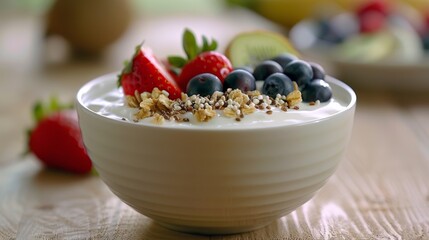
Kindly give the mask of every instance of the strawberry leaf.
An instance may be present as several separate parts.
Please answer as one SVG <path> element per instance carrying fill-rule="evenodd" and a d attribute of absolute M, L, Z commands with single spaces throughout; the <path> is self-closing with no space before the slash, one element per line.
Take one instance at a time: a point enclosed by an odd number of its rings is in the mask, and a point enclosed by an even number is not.
<path fill-rule="evenodd" d="M 192 60 L 193 59 L 198 55 L 199 51 L 195 36 L 189 29 L 185 29 L 185 33 L 184 31 L 182 42 L 184 50 L 187 56 L 188 60 Z"/>
<path fill-rule="evenodd" d="M 45 114 L 44 113 L 43 104 L 39 101 L 35 103 L 33 107 L 33 117 L 36 122 L 38 122 L 43 118 Z"/>
<path fill-rule="evenodd" d="M 204 36 L 202 36 L 203 44 L 201 52 L 203 52 L 210 51 L 209 46 L 208 40 L 206 36 L 202 35 Z"/>
<path fill-rule="evenodd" d="M 167 58 L 169 63 L 170 64 L 175 67 L 180 68 L 182 68 L 187 62 L 188 61 L 184 58 L 179 56 L 170 56 Z"/>
<path fill-rule="evenodd" d="M 172 66 L 168 69 L 173 73 L 173 74 L 177 76 L 180 75 L 181 71 L 181 68 L 176 67 Z"/>
<path fill-rule="evenodd" d="M 178 56 L 172 56 L 168 57 L 168 61 L 172 67 L 178 68 L 179 70 L 184 67 L 187 63 L 191 61 L 195 58 L 200 54 L 204 52 L 213 51 L 218 47 L 217 43 L 213 38 L 210 42 L 206 36 L 202 35 L 202 46 L 198 45 L 196 38 L 193 32 L 186 28 L 182 37 L 182 42 L 183 48 L 186 54 L 186 58 Z"/>
<path fill-rule="evenodd" d="M 216 40 L 214 39 L 212 39 L 212 43 L 211 41 L 209 48 L 211 52 L 212 51 L 216 50 L 216 49 L 218 46 L 218 44 Z"/>
<path fill-rule="evenodd" d="M 40 101 L 36 102 L 33 107 L 33 117 L 36 122 L 36 123 L 40 121 L 46 117 L 56 112 L 67 109 L 71 109 L 73 108 L 73 104 L 61 104 L 56 96 L 51 97 L 51 98 L 47 104 L 45 104 Z"/>

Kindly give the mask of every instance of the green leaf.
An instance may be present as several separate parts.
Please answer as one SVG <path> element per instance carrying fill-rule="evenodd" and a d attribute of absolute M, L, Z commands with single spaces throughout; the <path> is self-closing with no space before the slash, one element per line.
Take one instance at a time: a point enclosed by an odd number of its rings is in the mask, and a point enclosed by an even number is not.
<path fill-rule="evenodd" d="M 210 51 L 213 51 L 217 49 L 218 44 L 216 40 L 214 39 L 212 39 L 212 42 L 211 42 L 209 47 Z"/>
<path fill-rule="evenodd" d="M 54 97 L 51 97 L 48 108 L 48 112 L 53 112 L 60 109 L 61 108 L 57 97 L 56 96 L 52 96 Z"/>
<path fill-rule="evenodd" d="M 171 69 L 176 68 L 179 70 L 185 66 L 189 62 L 196 58 L 200 53 L 210 51 L 216 50 L 217 46 L 217 42 L 213 39 L 210 41 L 206 36 L 202 35 L 202 44 L 200 47 L 198 44 L 195 36 L 193 32 L 186 28 L 184 32 L 183 31 L 182 42 L 183 48 L 186 54 L 186 58 L 175 56 L 168 57 L 168 60 L 171 66 Z"/>
<path fill-rule="evenodd" d="M 99 176 L 99 174 L 97 170 L 93 167 L 92 166 L 90 173 L 90 175 L 95 176 Z"/>
<path fill-rule="evenodd" d="M 38 103 L 37 101 L 33 107 L 33 117 L 35 121 L 35 122 L 39 122 L 44 116 L 45 115 L 44 112 L 43 105 L 39 100 Z"/>
<path fill-rule="evenodd" d="M 179 76 L 181 72 L 181 68 L 178 68 L 173 66 L 168 69 L 175 74 L 177 76 Z"/>
<path fill-rule="evenodd" d="M 170 56 L 167 58 L 169 63 L 173 66 L 178 68 L 182 68 L 187 62 L 188 61 L 184 58 L 179 56 Z"/>
<path fill-rule="evenodd" d="M 52 96 L 49 101 L 49 102 L 44 104 L 43 102 L 39 101 L 36 102 L 33 107 L 33 116 L 35 121 L 38 122 L 48 116 L 56 112 L 58 112 L 62 110 L 71 109 L 74 107 L 72 103 L 63 104 L 59 102 L 58 98 L 56 96 Z"/>
<path fill-rule="evenodd" d="M 132 61 L 128 60 L 125 60 L 124 63 L 124 68 L 122 72 L 125 73 L 130 73 L 132 69 L 133 66 Z"/>
<path fill-rule="evenodd" d="M 183 48 L 187 56 L 188 60 L 192 60 L 193 59 L 198 55 L 199 51 L 195 36 L 189 29 L 185 29 L 185 31 L 183 35 L 183 41 L 182 39 Z"/>
<path fill-rule="evenodd" d="M 202 38 L 203 44 L 201 53 L 202 52 L 210 51 L 207 37 L 203 35 Z"/>

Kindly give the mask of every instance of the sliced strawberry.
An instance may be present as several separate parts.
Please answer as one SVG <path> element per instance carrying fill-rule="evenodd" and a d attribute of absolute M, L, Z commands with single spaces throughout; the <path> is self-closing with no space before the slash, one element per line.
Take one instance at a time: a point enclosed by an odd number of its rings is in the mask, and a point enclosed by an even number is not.
<path fill-rule="evenodd" d="M 181 90 L 173 78 L 156 58 L 151 50 L 147 48 L 142 48 L 138 46 L 132 60 L 124 69 L 119 77 L 118 85 L 122 85 L 125 95 L 134 95 L 136 90 L 138 93 L 147 92 L 151 92 L 155 87 L 161 90 L 164 90 L 168 92 L 171 99 L 176 99 L 181 97 Z"/>
<path fill-rule="evenodd" d="M 198 55 L 195 59 L 188 63 L 184 66 L 180 75 L 179 76 L 178 83 L 182 91 L 186 91 L 186 88 L 189 81 L 195 76 L 202 73 L 210 73 L 218 77 L 223 84 L 225 77 L 232 71 L 232 66 L 228 58 L 218 52 L 209 51 L 211 52 L 204 52 Z"/>
<path fill-rule="evenodd" d="M 78 119 L 76 111 L 72 109 L 65 110 L 61 108 L 55 109 L 56 104 L 51 104 L 51 108 L 48 111 L 39 104 L 35 109 L 35 114 L 37 122 L 36 127 L 30 131 L 29 140 L 29 151 L 33 153 L 44 165 L 50 168 L 60 169 L 66 171 L 74 173 L 86 173 L 90 172 L 92 168 L 92 164 L 84 146 L 80 130 L 78 123 Z"/>

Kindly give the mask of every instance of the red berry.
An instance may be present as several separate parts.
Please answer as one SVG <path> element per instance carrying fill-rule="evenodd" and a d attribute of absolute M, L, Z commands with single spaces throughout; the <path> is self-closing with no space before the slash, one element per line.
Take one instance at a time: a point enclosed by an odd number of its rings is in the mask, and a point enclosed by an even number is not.
<path fill-rule="evenodd" d="M 370 33 L 375 32 L 380 30 L 384 27 L 386 22 L 386 18 L 382 13 L 374 11 L 369 11 L 359 16 L 360 22 L 360 32 L 365 33 Z"/>
<path fill-rule="evenodd" d="M 429 8 L 426 12 L 425 10 L 424 19 L 424 25 L 425 29 L 429 29 Z"/>
<path fill-rule="evenodd" d="M 387 0 L 372 0 L 368 1 L 359 7 L 356 11 L 357 15 L 360 16 L 369 12 L 377 12 L 383 15 L 383 16 L 387 16 L 389 14 L 390 10 L 390 6 Z"/>
<path fill-rule="evenodd" d="M 76 111 L 72 110 L 67 110 L 54 113 L 40 120 L 31 132 L 29 142 L 29 151 L 36 155 L 38 159 L 48 167 L 67 171 L 75 173 L 87 173 L 91 171 L 92 165 L 91 161 L 84 147 L 80 130 Z"/>
<path fill-rule="evenodd" d="M 232 66 L 228 58 L 221 53 L 212 51 L 207 51 L 209 52 L 204 52 L 200 54 L 194 59 L 188 63 L 184 66 L 180 75 L 179 76 L 178 83 L 182 91 L 186 91 L 186 87 L 189 81 L 195 76 L 204 73 L 210 73 L 216 76 L 220 79 L 222 83 L 226 77 L 232 70 Z"/>
<path fill-rule="evenodd" d="M 181 90 L 173 78 L 160 62 L 155 57 L 150 49 L 142 49 L 138 47 L 136 52 L 132 59 L 131 65 L 125 68 L 119 78 L 119 82 L 123 89 L 125 95 L 134 95 L 136 90 L 138 93 L 147 92 L 151 92 L 155 87 L 161 90 L 164 90 L 168 92 L 171 99 L 176 99 L 181 97 Z"/>

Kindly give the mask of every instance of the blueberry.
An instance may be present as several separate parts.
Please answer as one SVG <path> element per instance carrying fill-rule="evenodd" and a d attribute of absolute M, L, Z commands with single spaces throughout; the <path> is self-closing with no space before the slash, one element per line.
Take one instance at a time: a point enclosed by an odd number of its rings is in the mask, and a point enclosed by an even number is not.
<path fill-rule="evenodd" d="M 201 96 L 210 96 L 216 91 L 222 91 L 223 87 L 222 88 L 222 83 L 217 76 L 214 75 L 209 73 L 204 73 L 196 76 L 191 79 L 188 83 L 187 88 L 187 92 L 188 96 L 196 95 L 198 94 Z"/>
<path fill-rule="evenodd" d="M 320 79 L 324 80 L 325 79 L 325 75 L 326 75 L 324 70 L 322 66 L 318 64 L 313 62 L 309 62 L 310 65 L 312 69 L 313 73 L 313 79 Z"/>
<path fill-rule="evenodd" d="M 244 70 L 252 74 L 253 74 L 253 68 L 248 66 L 243 66 L 239 67 L 233 69 L 235 70 Z"/>
<path fill-rule="evenodd" d="M 288 63 L 289 65 L 289 63 L 294 60 L 298 60 L 298 56 L 297 58 L 295 55 L 288 53 L 283 53 L 272 59 L 271 60 L 276 62 L 284 69 Z"/>
<path fill-rule="evenodd" d="M 360 23 L 356 15 L 349 13 L 342 13 L 330 18 L 324 18 L 319 20 L 317 28 L 317 34 L 320 40 L 324 41 L 325 43 L 332 44 L 338 44 L 342 42 L 351 36 L 357 34 L 359 31 L 359 27 Z"/>
<path fill-rule="evenodd" d="M 252 74 L 244 70 L 238 69 L 239 70 L 235 70 L 228 74 L 224 81 L 224 90 L 228 89 L 229 88 L 236 89 L 240 89 L 242 92 L 246 93 L 244 92 L 252 91 L 256 89 L 255 79 Z"/>
<path fill-rule="evenodd" d="M 321 102 L 325 102 L 331 99 L 332 95 L 332 91 L 331 88 L 328 83 L 321 79 L 317 79 L 312 81 L 308 84 L 301 90 L 303 102 L 314 102 L 318 100 Z"/>
<path fill-rule="evenodd" d="M 294 87 L 291 79 L 287 76 L 281 73 L 275 73 L 271 75 L 264 81 L 261 92 L 266 95 L 271 96 L 269 97 L 275 98 L 277 94 L 286 95 L 287 95 L 294 90 Z"/>
<path fill-rule="evenodd" d="M 331 19 L 321 19 L 318 23 L 317 34 L 320 40 L 321 40 L 327 43 L 334 44 L 338 44 L 344 41 L 343 36 L 341 36 L 341 33 L 339 33 L 336 27 L 331 21 Z"/>
<path fill-rule="evenodd" d="M 308 83 L 313 79 L 313 71 L 311 65 L 306 62 L 302 60 L 295 60 L 291 62 L 285 67 L 283 72 L 292 80 L 296 82 L 300 87 L 303 86 Z"/>
<path fill-rule="evenodd" d="M 428 31 L 424 33 L 421 38 L 422 44 L 425 50 L 428 51 L 429 49 L 429 31 Z"/>
<path fill-rule="evenodd" d="M 283 72 L 283 68 L 278 63 L 271 60 L 266 60 L 256 66 L 254 70 L 253 75 L 256 80 L 264 80 L 269 76 L 274 73 L 279 73 Z"/>

